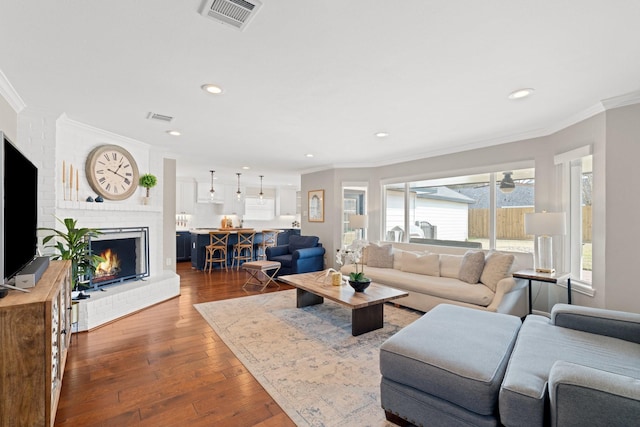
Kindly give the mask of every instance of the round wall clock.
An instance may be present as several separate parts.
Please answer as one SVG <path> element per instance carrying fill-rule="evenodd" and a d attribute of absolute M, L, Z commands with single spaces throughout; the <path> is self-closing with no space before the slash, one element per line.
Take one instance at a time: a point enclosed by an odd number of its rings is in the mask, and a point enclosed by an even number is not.
<path fill-rule="evenodd" d="M 123 200 L 131 196 L 136 190 L 138 186 L 139 176 L 138 168 L 135 160 L 129 152 L 120 146 L 114 145 L 102 145 L 91 151 L 87 158 L 85 170 L 88 181 L 91 187 L 96 193 L 109 200 Z"/>

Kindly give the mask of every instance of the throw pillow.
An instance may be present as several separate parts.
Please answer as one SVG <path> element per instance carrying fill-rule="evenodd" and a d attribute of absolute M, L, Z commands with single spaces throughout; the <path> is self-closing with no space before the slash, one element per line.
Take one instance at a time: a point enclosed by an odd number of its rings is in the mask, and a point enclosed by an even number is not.
<path fill-rule="evenodd" d="M 367 248 L 367 266 L 371 267 L 386 268 L 393 268 L 394 262 L 393 247 L 391 243 L 385 244 L 381 244 L 371 243 Z"/>
<path fill-rule="evenodd" d="M 493 251 L 486 257 L 483 271 L 481 276 L 480 281 L 494 292 L 496 291 L 498 282 L 504 278 L 509 277 L 509 272 L 514 261 L 514 254 L 506 254 Z"/>
<path fill-rule="evenodd" d="M 440 276 L 444 277 L 459 279 L 459 273 L 463 257 L 462 255 L 440 254 Z"/>
<path fill-rule="evenodd" d="M 470 250 L 465 253 L 462 259 L 458 278 L 463 281 L 472 284 L 476 284 L 480 279 L 484 266 L 485 259 L 484 252 L 480 251 L 472 251 Z"/>
<path fill-rule="evenodd" d="M 402 271 L 426 275 L 433 276 L 440 276 L 439 259 L 439 254 L 425 252 L 420 254 L 411 252 L 405 252 L 401 255 L 403 256 L 402 265 Z"/>
<path fill-rule="evenodd" d="M 393 268 L 397 270 L 402 270 L 402 263 L 403 255 L 405 251 L 400 249 L 394 248 L 393 251 L 394 257 L 393 264 Z"/>

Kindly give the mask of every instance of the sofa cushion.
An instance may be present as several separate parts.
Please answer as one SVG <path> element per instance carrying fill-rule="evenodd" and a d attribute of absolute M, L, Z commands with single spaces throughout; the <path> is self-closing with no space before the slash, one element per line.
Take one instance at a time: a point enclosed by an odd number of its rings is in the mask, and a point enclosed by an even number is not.
<path fill-rule="evenodd" d="M 401 271 L 439 277 L 440 276 L 439 255 L 432 253 L 426 253 L 418 254 L 411 252 L 404 252 L 402 255 L 403 258 Z"/>
<path fill-rule="evenodd" d="M 315 236 L 302 236 L 292 235 L 289 239 L 289 253 L 293 253 L 295 250 L 313 247 L 316 247 L 319 241 L 319 237 Z"/>
<path fill-rule="evenodd" d="M 391 243 L 383 244 L 370 243 L 366 249 L 366 255 L 367 257 L 366 262 L 367 266 L 373 267 L 384 268 L 393 268 L 394 260 L 393 247 Z"/>
<path fill-rule="evenodd" d="M 457 278 L 459 277 L 459 273 L 463 257 L 462 255 L 440 254 L 440 274 L 442 277 Z"/>
<path fill-rule="evenodd" d="M 484 252 L 480 251 L 473 251 L 469 250 L 464 255 L 462 260 L 458 278 L 463 281 L 471 284 L 475 284 L 479 282 L 484 267 L 485 257 Z"/>
<path fill-rule="evenodd" d="M 514 261 L 514 256 L 511 254 L 506 254 L 494 251 L 491 251 L 485 259 L 484 267 L 480 279 L 481 282 L 495 292 L 496 291 L 497 283 L 504 278 L 509 277 L 509 272 Z"/>
<path fill-rule="evenodd" d="M 549 418 L 548 405 L 548 390 L 547 385 L 551 369 L 555 362 L 561 360 L 607 371 L 612 373 L 640 379 L 640 365 L 637 360 L 640 353 L 640 344 L 634 343 L 619 339 L 552 325 L 547 317 L 536 315 L 528 315 L 522 326 L 501 387 L 499 401 L 500 414 L 502 423 L 507 426 L 543 426 Z"/>

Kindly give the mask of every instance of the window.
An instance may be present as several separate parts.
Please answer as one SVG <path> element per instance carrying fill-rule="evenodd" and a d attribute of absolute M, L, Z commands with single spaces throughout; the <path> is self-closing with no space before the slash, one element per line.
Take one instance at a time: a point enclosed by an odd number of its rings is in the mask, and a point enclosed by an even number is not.
<path fill-rule="evenodd" d="M 367 187 L 358 185 L 343 185 L 343 208 L 342 241 L 343 246 L 348 246 L 356 239 L 360 237 L 366 238 L 366 230 L 356 230 L 350 227 L 349 218 L 351 214 L 366 215 L 366 193 Z"/>
<path fill-rule="evenodd" d="M 581 281 L 590 284 L 592 283 L 592 193 L 593 184 L 592 156 L 589 155 L 570 162 L 570 254 L 570 266 L 572 275 Z"/>
<path fill-rule="evenodd" d="M 429 244 L 434 243 L 446 245 L 529 252 L 533 252 L 533 236 L 524 235 L 524 214 L 534 210 L 534 169 L 523 169 L 518 170 L 390 184 L 384 186 L 385 207 L 384 234 L 386 240 Z"/>
<path fill-rule="evenodd" d="M 568 247 L 565 251 L 565 272 L 568 268 L 573 281 L 591 287 L 592 283 L 592 242 L 593 170 L 593 159 L 591 146 L 585 146 L 565 153 L 555 156 L 555 165 L 562 165 L 564 187 L 563 196 L 563 208 L 567 212 L 568 226 L 568 233 L 567 237 Z"/>

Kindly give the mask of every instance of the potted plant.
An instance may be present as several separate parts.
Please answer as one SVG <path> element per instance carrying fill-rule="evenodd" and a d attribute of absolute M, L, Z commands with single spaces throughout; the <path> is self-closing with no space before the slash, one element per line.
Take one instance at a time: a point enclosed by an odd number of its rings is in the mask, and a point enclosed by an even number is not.
<path fill-rule="evenodd" d="M 80 280 L 81 275 L 83 277 L 93 274 L 99 263 L 105 261 L 101 256 L 92 254 L 89 249 L 89 242 L 88 237 L 94 237 L 101 234 L 99 230 L 91 228 L 76 228 L 77 220 L 70 218 L 66 218 L 62 220 L 56 217 L 56 220 L 65 226 L 66 231 L 64 232 L 51 228 L 39 228 L 39 230 L 54 232 L 43 238 L 43 243 L 46 247 L 53 248 L 59 252 L 50 257 L 54 260 L 71 260 L 72 270 L 72 289 L 75 291 L 80 291 L 83 284 Z M 56 239 L 54 244 L 46 246 L 52 239 Z"/>
<path fill-rule="evenodd" d="M 364 275 L 364 265 L 362 252 L 369 243 L 365 240 L 354 240 L 352 244 L 343 249 L 339 249 L 337 252 L 336 260 L 338 264 L 355 264 L 355 271 L 350 273 L 349 278 L 349 284 L 353 287 L 356 292 L 363 292 L 369 285 L 372 280 Z M 361 262 L 361 270 L 358 272 L 358 262 Z"/>
<path fill-rule="evenodd" d="M 150 188 L 151 188 L 157 185 L 157 177 L 152 174 L 147 173 L 147 174 L 142 175 L 139 180 L 139 185 L 145 188 L 146 188 L 146 196 L 143 200 L 145 204 L 147 204 L 150 196 Z"/>

